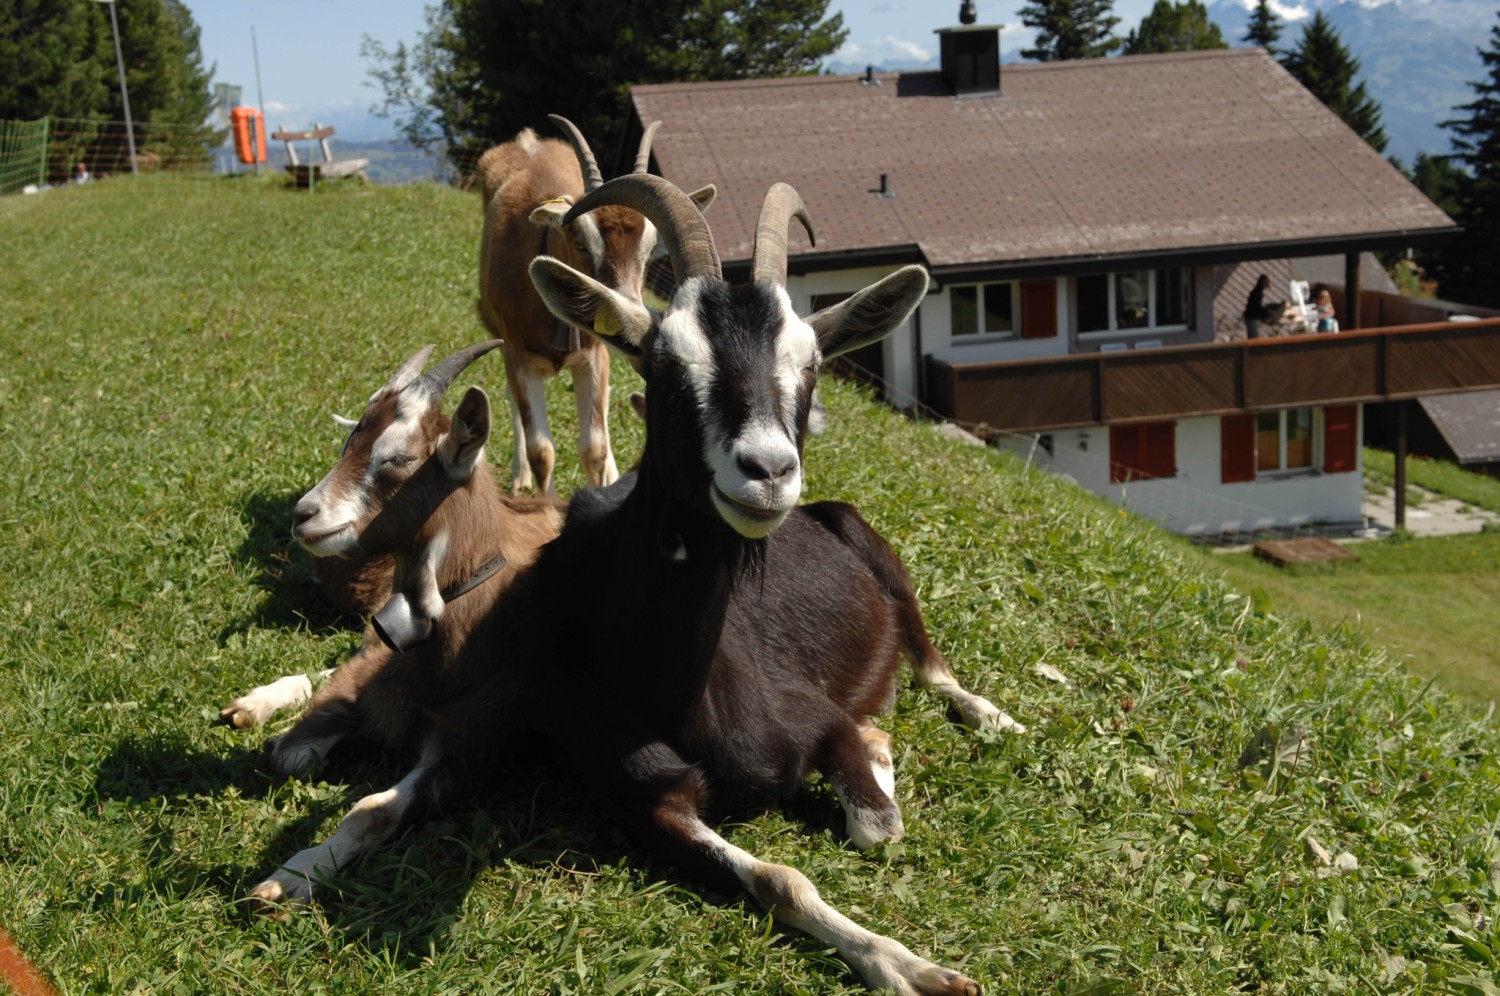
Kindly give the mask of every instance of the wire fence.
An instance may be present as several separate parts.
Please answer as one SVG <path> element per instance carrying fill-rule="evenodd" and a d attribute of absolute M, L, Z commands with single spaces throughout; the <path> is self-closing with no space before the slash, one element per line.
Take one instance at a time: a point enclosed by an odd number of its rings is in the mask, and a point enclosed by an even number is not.
<path fill-rule="evenodd" d="M 138 124 L 135 129 L 136 154 L 133 163 L 125 123 L 118 121 L 48 117 L 33 121 L 0 121 L 0 195 L 15 193 L 127 174 L 201 177 L 229 171 L 230 150 L 206 138 L 203 129 L 194 125 Z"/>

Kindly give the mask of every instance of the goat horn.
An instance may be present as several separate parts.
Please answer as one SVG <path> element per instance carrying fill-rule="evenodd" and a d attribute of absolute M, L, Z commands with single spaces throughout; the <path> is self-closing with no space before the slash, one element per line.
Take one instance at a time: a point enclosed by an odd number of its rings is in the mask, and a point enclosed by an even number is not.
<path fill-rule="evenodd" d="M 480 356 L 501 345 L 503 340 L 493 339 L 470 346 L 451 355 L 442 360 L 422 377 L 422 382 L 435 396 L 440 397 L 445 393 L 455 378 L 471 363 Z"/>
<path fill-rule="evenodd" d="M 658 120 L 653 122 L 645 129 L 636 158 L 633 173 L 648 173 L 651 147 L 654 135 L 662 123 Z"/>
<path fill-rule="evenodd" d="M 788 242 L 788 228 L 790 220 L 795 217 L 800 221 L 807 232 L 810 242 L 815 245 L 815 237 L 810 217 L 798 193 L 788 184 L 778 182 L 769 189 L 758 218 L 754 248 L 751 263 L 751 282 L 769 281 L 784 288 L 787 278 Z"/>
<path fill-rule="evenodd" d="M 703 274 L 722 280 L 722 269 L 710 230 L 700 211 L 687 194 L 667 180 L 650 173 L 631 173 L 614 179 L 588 194 L 569 211 L 563 222 L 568 225 L 583 213 L 605 205 L 619 205 L 636 210 L 656 226 L 669 252 L 674 272 L 679 283 Z"/>
<path fill-rule="evenodd" d="M 565 133 L 573 147 L 584 175 L 585 192 L 591 192 L 603 184 L 602 174 L 595 158 L 588 144 L 576 126 L 569 120 L 557 114 L 550 114 L 549 118 Z"/>
<path fill-rule="evenodd" d="M 421 375 L 422 369 L 435 347 L 432 343 L 419 350 L 404 363 L 392 377 L 386 386 L 390 391 L 398 393 L 402 391 Z"/>

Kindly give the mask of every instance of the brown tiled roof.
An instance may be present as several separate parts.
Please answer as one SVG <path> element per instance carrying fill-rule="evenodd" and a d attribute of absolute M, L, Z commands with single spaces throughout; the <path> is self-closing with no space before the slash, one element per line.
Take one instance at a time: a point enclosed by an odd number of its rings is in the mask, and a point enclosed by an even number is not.
<path fill-rule="evenodd" d="M 933 268 L 1013 264 L 1023 260 L 1080 260 L 1260 244 L 1339 251 L 1363 238 L 1407 233 L 1426 238 L 1453 229 L 1452 221 L 1259 48 L 1003 66 L 1001 96 L 955 99 L 937 72 L 874 74 L 880 85 L 866 85 L 858 75 L 639 86 L 631 94 L 638 119 L 664 121 L 653 148 L 662 173 L 686 189 L 713 181 L 720 194 L 708 217 L 725 262 L 749 258 L 758 205 L 772 181 L 788 181 L 801 192 L 816 225 L 818 255 L 916 247 Z M 792 253 L 812 253 L 799 230 L 792 235 Z M 882 172 L 895 196 L 876 195 Z"/>

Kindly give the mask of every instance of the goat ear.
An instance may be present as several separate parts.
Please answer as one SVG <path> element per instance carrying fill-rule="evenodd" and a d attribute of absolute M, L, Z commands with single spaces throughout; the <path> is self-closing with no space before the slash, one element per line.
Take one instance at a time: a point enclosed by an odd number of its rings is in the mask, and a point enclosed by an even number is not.
<path fill-rule="evenodd" d="M 459 481 L 467 480 L 478 464 L 491 430 L 491 411 L 488 397 L 482 389 L 471 386 L 465 393 L 451 419 L 449 431 L 439 445 L 439 456 L 450 478 Z"/>
<path fill-rule="evenodd" d="M 717 192 L 715 185 L 709 184 L 688 194 L 689 199 L 696 205 L 701 214 L 706 211 L 716 198 Z"/>
<path fill-rule="evenodd" d="M 884 338 L 905 322 L 927 291 L 929 279 L 923 267 L 912 265 L 901 269 L 839 303 L 814 314 L 806 320 L 814 331 L 825 360 Z"/>
<path fill-rule="evenodd" d="M 598 336 L 605 343 L 634 359 L 641 355 L 641 346 L 653 327 L 653 319 L 648 309 L 551 257 L 539 255 L 529 266 L 532 281 L 542 299 L 554 316 L 571 326 Z"/>
<path fill-rule="evenodd" d="M 636 416 L 643 422 L 646 420 L 647 405 L 646 398 L 643 392 L 636 391 L 631 393 L 629 397 L 630 405 Z"/>
<path fill-rule="evenodd" d="M 564 227 L 564 218 L 572 206 L 572 199 L 565 196 L 544 201 L 529 214 L 529 221 L 539 226 L 560 229 Z"/>

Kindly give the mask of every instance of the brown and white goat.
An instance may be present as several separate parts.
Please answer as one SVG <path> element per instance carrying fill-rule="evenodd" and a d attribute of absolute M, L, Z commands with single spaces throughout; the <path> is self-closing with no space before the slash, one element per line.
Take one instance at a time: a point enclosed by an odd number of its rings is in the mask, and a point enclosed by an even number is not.
<path fill-rule="evenodd" d="M 419 749 L 428 731 L 427 716 L 410 704 L 409 687 L 450 688 L 453 659 L 514 577 L 534 560 L 540 547 L 555 536 L 562 522 L 562 506 L 547 498 L 513 498 L 502 493 L 482 455 L 490 430 L 490 405 L 484 391 L 471 386 L 450 418 L 441 412 L 442 397 L 454 378 L 475 358 L 500 345 L 492 340 L 458 352 L 422 374 L 431 345 L 415 354 L 371 399 L 349 436 L 336 466 L 295 506 L 293 535 L 316 556 L 388 555 L 395 566 L 385 606 L 373 617 L 360 650 L 332 674 L 294 727 L 272 743 L 271 762 L 281 773 L 303 775 L 315 768 L 339 742 L 350 741 L 383 750 Z M 368 844 L 372 830 L 354 817 L 325 848 L 301 853 L 251 895 L 263 904 L 304 896 L 313 874 L 343 863 L 351 834 Z M 240 713 L 262 714 L 300 701 L 309 685 L 288 677 L 249 693 L 223 712 L 232 723 Z"/>
<path fill-rule="evenodd" d="M 527 275 L 527 265 L 540 254 L 560 259 L 639 303 L 647 266 L 657 242 L 655 228 L 636 211 L 616 205 L 569 216 L 571 205 L 604 182 L 592 152 L 575 126 L 563 117 L 551 115 L 572 143 L 540 138 L 530 128 L 482 155 L 476 167 L 484 199 L 484 220 L 479 259 L 479 313 L 492 335 L 502 340 L 515 437 L 512 488 L 555 495 L 555 451 L 547 418 L 544 381 L 565 369 L 572 371 L 579 430 L 579 457 L 590 485 L 608 485 L 619 477 L 610 447 L 608 426 L 609 360 L 604 346 L 556 321 L 541 301 Z M 648 169 L 651 141 L 660 122 L 654 122 L 643 135 L 634 167 L 639 174 Z M 692 195 L 704 210 L 713 200 L 715 189 L 710 185 Z"/>

